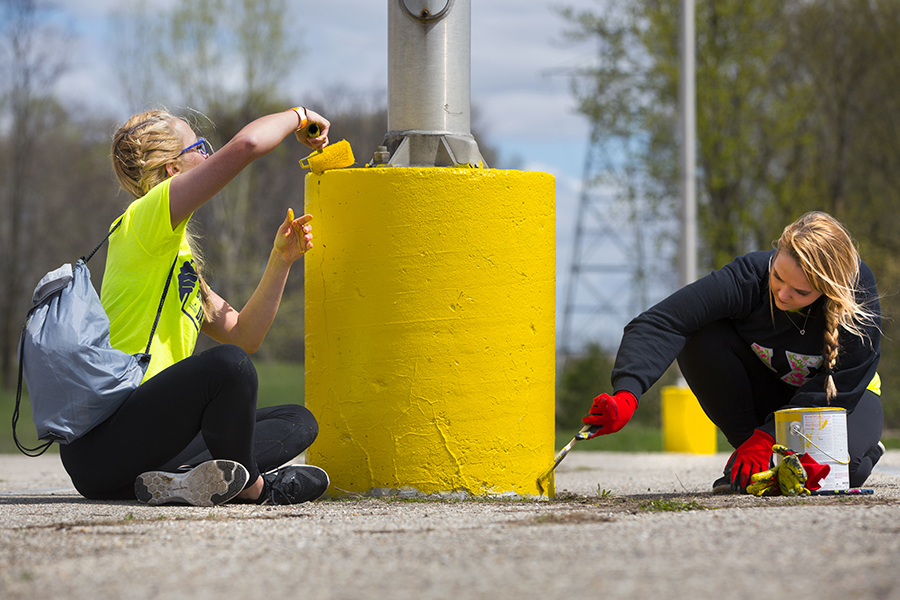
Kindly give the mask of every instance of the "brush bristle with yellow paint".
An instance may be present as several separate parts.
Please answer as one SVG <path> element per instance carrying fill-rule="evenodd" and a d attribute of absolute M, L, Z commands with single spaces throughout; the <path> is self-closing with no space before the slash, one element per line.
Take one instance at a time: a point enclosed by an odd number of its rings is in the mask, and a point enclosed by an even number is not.
<path fill-rule="evenodd" d="M 354 158 L 350 144 L 345 139 L 341 141 L 327 146 L 321 150 L 317 150 L 305 158 L 299 161 L 302 167 L 309 168 L 314 174 L 321 174 L 327 170 L 338 169 L 350 166 L 354 163 Z"/>

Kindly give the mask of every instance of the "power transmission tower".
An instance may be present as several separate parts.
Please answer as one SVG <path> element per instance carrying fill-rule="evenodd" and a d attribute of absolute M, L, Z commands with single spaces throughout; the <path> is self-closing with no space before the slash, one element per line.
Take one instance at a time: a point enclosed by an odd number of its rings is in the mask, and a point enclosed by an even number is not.
<path fill-rule="evenodd" d="M 637 198 L 625 198 L 623 163 L 627 161 L 627 139 L 603 137 L 596 124 L 592 130 L 583 168 L 582 185 L 576 219 L 562 327 L 558 347 L 559 355 L 558 366 L 563 369 L 570 356 L 579 354 L 592 341 L 610 352 L 617 347 L 624 327 L 630 319 L 646 307 L 645 264 L 645 245 L 640 226 L 644 219 Z"/>
<path fill-rule="evenodd" d="M 681 114 L 681 199 L 678 228 L 680 243 L 673 254 L 679 257 L 678 281 L 673 281 L 667 264 L 665 247 L 671 243 L 671 217 L 660 216 L 642 196 L 639 178 L 629 171 L 629 139 L 600 129 L 596 122 L 593 126 L 584 164 L 582 186 L 576 220 L 562 328 L 558 341 L 557 369 L 564 369 L 569 358 L 582 352 L 589 343 L 596 343 L 609 352 L 617 348 L 625 325 L 636 315 L 677 287 L 691 283 L 696 277 L 696 169 L 695 165 L 696 121 L 694 36 L 694 0 L 682 0 L 680 102 Z"/>

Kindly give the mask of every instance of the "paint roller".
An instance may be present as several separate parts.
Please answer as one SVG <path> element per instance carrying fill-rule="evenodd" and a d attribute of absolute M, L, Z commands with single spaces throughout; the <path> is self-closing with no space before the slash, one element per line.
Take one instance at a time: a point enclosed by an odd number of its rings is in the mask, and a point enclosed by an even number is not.
<path fill-rule="evenodd" d="M 354 158 L 350 144 L 345 139 L 341 141 L 327 146 L 320 150 L 315 151 L 305 158 L 299 161 L 301 166 L 305 168 L 309 168 L 314 174 L 321 174 L 327 170 L 338 169 L 350 166 L 354 163 Z"/>
<path fill-rule="evenodd" d="M 562 461 L 577 442 L 588 438 L 594 435 L 603 426 L 587 424 L 573 437 L 573 439 L 556 454 L 553 464 L 546 470 L 542 474 L 537 477 L 537 486 L 542 496 L 546 496 L 549 489 L 549 481 L 555 469 Z"/>

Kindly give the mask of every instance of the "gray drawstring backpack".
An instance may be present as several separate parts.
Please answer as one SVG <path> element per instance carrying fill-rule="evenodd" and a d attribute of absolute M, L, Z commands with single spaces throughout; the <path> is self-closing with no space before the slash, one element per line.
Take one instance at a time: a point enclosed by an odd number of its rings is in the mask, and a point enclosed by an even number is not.
<path fill-rule="evenodd" d="M 19 345 L 18 387 L 13 418 L 13 434 L 17 447 L 27 456 L 40 456 L 54 443 L 67 444 L 80 437 L 113 414 L 141 383 L 150 361 L 149 350 L 159 319 L 177 257 L 170 270 L 145 352 L 132 355 L 112 348 L 109 341 L 110 323 L 92 283 L 86 263 L 121 223 L 121 218 L 87 258 L 81 257 L 74 266 L 66 264 L 44 276 L 35 288 L 32 300 L 33 306 L 27 314 Z M 26 384 L 39 439 L 46 442 L 33 448 L 23 447 L 16 434 L 23 378 Z"/>

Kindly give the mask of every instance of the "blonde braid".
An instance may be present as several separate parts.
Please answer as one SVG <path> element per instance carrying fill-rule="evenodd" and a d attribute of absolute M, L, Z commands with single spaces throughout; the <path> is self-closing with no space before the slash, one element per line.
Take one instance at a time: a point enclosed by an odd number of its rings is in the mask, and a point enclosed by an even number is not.
<path fill-rule="evenodd" d="M 827 403 L 830 405 L 832 400 L 837 394 L 833 373 L 837 362 L 839 347 L 838 334 L 839 336 L 840 315 L 839 308 L 834 302 L 827 300 L 824 305 L 825 319 L 826 323 L 824 333 L 824 344 L 823 355 L 825 367 L 826 379 L 825 387 Z"/>

